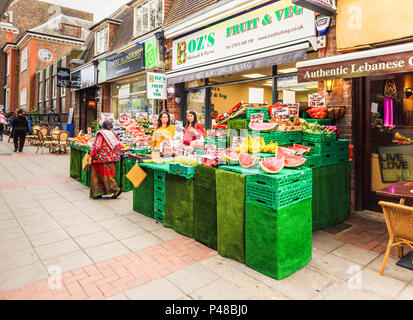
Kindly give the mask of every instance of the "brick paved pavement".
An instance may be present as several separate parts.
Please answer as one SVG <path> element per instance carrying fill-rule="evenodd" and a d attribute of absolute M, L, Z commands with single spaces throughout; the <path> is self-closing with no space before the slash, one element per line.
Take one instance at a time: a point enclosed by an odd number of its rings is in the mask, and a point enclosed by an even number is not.
<path fill-rule="evenodd" d="M 251 299 L 413 299 L 413 272 L 396 266 L 394 257 L 390 258 L 383 278 L 378 275 L 387 238 L 385 224 L 350 216 L 347 220 L 354 227 L 335 235 L 320 230 L 313 234 L 313 259 L 306 267 L 281 281 L 267 277 L 233 260 L 222 257 L 216 252 L 193 240 L 182 236 L 151 219 L 132 211 L 132 192 L 124 193 L 118 200 L 104 199 L 99 201 L 88 199 L 89 189 L 69 178 L 69 159 L 67 155 L 36 155 L 33 147 L 27 146 L 22 154 L 12 153 L 12 145 L 1 141 L 0 146 L 0 299 Z M 56 266 L 62 271 L 62 288 L 53 289 L 56 284 Z"/>

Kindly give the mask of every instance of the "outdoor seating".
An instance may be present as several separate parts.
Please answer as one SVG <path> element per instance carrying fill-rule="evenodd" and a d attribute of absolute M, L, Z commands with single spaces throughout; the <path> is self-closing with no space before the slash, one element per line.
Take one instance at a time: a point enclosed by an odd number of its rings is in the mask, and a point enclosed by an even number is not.
<path fill-rule="evenodd" d="M 56 147 L 58 143 L 58 141 L 47 141 L 44 135 L 43 134 L 41 128 L 37 133 L 39 142 L 38 143 L 36 153 L 38 153 L 38 152 L 41 147 L 42 151 L 41 153 L 43 154 L 44 147 L 48 147 L 49 148 L 49 152 L 51 152 L 52 148 Z"/>
<path fill-rule="evenodd" d="M 57 149 L 57 154 L 63 149 L 64 152 L 68 152 L 67 151 L 68 146 L 67 141 L 70 136 L 70 133 L 67 131 L 62 131 L 59 133 Z"/>
<path fill-rule="evenodd" d="M 408 206 L 389 202 L 380 201 L 379 204 L 382 207 L 388 231 L 390 237 L 382 266 L 380 271 L 380 275 L 383 275 L 384 270 L 392 247 L 397 247 L 398 258 L 403 258 L 403 246 L 410 246 L 413 250 L 413 207 Z"/>
<path fill-rule="evenodd" d="M 50 129 L 47 127 L 41 127 L 39 130 L 42 134 L 45 140 L 46 138 L 47 140 L 47 138 L 50 134 Z"/>
<path fill-rule="evenodd" d="M 32 145 L 36 145 L 38 141 L 37 131 L 41 128 L 39 127 L 41 126 L 36 125 L 32 126 L 32 133 L 31 135 L 27 135 L 26 138 L 29 142 Z"/>

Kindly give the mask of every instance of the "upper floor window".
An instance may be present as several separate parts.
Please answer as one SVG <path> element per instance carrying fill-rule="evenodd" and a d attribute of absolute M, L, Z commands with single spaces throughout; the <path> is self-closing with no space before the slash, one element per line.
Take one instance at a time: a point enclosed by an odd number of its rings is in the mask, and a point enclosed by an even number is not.
<path fill-rule="evenodd" d="M 104 52 L 107 51 L 109 42 L 108 35 L 108 27 L 105 27 L 105 28 L 101 30 L 96 32 L 96 54 L 99 54 Z"/>
<path fill-rule="evenodd" d="M 10 70 L 11 60 L 10 62 L 11 58 L 11 54 L 8 54 L 7 57 L 7 76 L 11 75 L 10 74 Z"/>
<path fill-rule="evenodd" d="M 41 60 L 45 62 L 49 62 L 53 60 L 53 53 L 50 49 L 46 48 L 43 48 L 39 50 L 38 55 Z"/>
<path fill-rule="evenodd" d="M 134 33 L 135 37 L 145 33 L 149 32 L 162 25 L 164 16 L 163 12 L 164 6 L 164 0 L 148 0 L 141 5 L 135 8 L 135 27 Z"/>
<path fill-rule="evenodd" d="M 20 93 L 20 108 L 22 109 L 26 109 L 27 99 L 27 90 L 26 88 L 22 88 L 22 89 Z"/>
<path fill-rule="evenodd" d="M 27 69 L 28 61 L 28 49 L 27 47 L 22 51 L 21 56 L 21 72 L 25 71 Z"/>

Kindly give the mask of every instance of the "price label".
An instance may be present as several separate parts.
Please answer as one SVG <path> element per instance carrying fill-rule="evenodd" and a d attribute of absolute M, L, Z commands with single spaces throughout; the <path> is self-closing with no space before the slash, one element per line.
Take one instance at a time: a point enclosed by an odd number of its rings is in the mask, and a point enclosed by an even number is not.
<path fill-rule="evenodd" d="M 137 120 L 143 120 L 143 121 L 148 119 L 148 113 L 146 112 L 138 112 L 136 115 Z"/>
<path fill-rule="evenodd" d="M 112 113 L 101 113 L 101 120 L 102 122 L 106 120 L 112 120 L 113 122 L 114 118 L 114 114 Z"/>
<path fill-rule="evenodd" d="M 250 122 L 255 123 L 263 123 L 264 121 L 264 113 L 254 113 L 256 114 L 251 114 Z"/>
<path fill-rule="evenodd" d="M 292 104 L 288 106 L 289 112 L 289 117 L 294 117 L 294 118 L 298 116 L 299 116 L 299 104 Z"/>
<path fill-rule="evenodd" d="M 308 97 L 308 103 L 309 107 L 325 107 L 326 105 L 326 97 L 321 95 L 315 94 L 309 94 Z"/>

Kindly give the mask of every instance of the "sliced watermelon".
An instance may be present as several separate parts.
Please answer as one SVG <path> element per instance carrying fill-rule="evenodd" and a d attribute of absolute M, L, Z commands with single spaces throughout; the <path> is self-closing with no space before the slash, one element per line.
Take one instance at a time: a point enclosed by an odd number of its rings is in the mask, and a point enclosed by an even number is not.
<path fill-rule="evenodd" d="M 244 168 L 250 168 L 255 166 L 260 158 L 256 156 L 247 154 L 245 153 L 241 153 L 239 156 L 239 164 Z"/>
<path fill-rule="evenodd" d="M 293 147 L 297 149 L 302 149 L 307 151 L 306 154 L 307 154 L 313 149 L 310 147 L 294 143 Z"/>
<path fill-rule="evenodd" d="M 269 174 L 275 174 L 281 171 L 284 167 L 284 157 L 273 157 L 269 158 L 266 158 L 258 163 L 262 171 Z"/>
<path fill-rule="evenodd" d="M 250 130 L 255 131 L 264 132 L 268 132 L 272 131 L 278 127 L 278 124 L 276 123 L 264 123 L 250 122 L 249 125 Z"/>
<path fill-rule="evenodd" d="M 296 154 L 296 150 L 294 149 L 292 149 L 292 147 L 287 148 L 283 147 L 279 147 L 279 150 L 285 154 L 290 154 L 294 155 Z"/>
<path fill-rule="evenodd" d="M 226 149 L 223 155 L 223 157 L 227 162 L 229 164 L 238 164 L 239 160 L 239 154 L 236 150 L 229 148 L 230 149 Z"/>
<path fill-rule="evenodd" d="M 308 160 L 304 158 L 299 156 L 290 155 L 287 157 L 285 157 L 285 167 L 297 167 L 302 165 Z"/>

